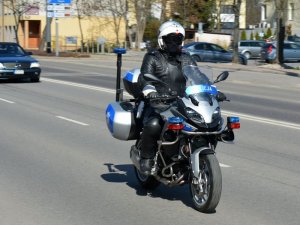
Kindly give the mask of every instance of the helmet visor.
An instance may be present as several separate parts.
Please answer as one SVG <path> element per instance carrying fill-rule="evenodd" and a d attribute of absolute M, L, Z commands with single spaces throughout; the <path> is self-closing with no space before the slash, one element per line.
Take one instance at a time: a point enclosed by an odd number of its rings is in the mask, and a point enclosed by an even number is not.
<path fill-rule="evenodd" d="M 182 34 L 170 33 L 172 34 L 169 34 L 165 36 L 162 37 L 162 38 L 164 42 L 164 43 L 168 44 L 172 44 L 181 45 L 182 43 L 184 38 Z"/>

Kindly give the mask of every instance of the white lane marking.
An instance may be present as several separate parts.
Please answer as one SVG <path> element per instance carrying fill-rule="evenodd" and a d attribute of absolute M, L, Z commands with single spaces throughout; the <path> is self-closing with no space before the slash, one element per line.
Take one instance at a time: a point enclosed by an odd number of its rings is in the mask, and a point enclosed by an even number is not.
<path fill-rule="evenodd" d="M 107 88 L 97 87 L 97 86 L 81 84 L 72 82 L 62 81 L 54 79 L 48 78 L 41 78 L 42 81 L 45 81 L 53 83 L 62 84 L 66 85 L 71 86 L 82 88 L 98 91 L 103 92 L 111 93 L 115 94 L 115 90 Z M 129 97 L 130 97 L 130 95 L 126 93 L 123 94 Z"/>
<path fill-rule="evenodd" d="M 78 121 L 64 117 L 60 116 L 56 116 L 57 118 L 67 121 L 77 124 L 84 126 L 88 126 L 90 125 L 79 121 Z"/>
<path fill-rule="evenodd" d="M 242 119 L 258 122 L 268 124 L 289 128 L 300 130 L 300 124 L 294 123 L 289 123 L 284 121 L 274 120 L 262 117 L 253 116 L 246 114 L 238 113 L 227 111 L 222 111 L 222 113 L 228 116 L 230 115 L 233 116 L 233 115 L 238 116 Z"/>
<path fill-rule="evenodd" d="M 232 166 L 224 164 L 220 163 L 219 162 L 220 167 L 226 168 L 230 168 Z"/>
<path fill-rule="evenodd" d="M 221 112 L 225 115 L 234 115 L 238 116 L 242 119 L 273 125 L 278 126 L 294 129 L 300 130 L 300 124 L 294 123 L 290 123 L 283 121 L 277 120 L 273 120 L 261 117 L 253 116 L 246 114 L 238 113 L 227 111 L 223 111 Z M 76 83 L 71 82 L 63 81 L 47 78 L 40 78 L 43 80 L 49 82 L 61 84 L 78 87 L 83 88 L 104 92 L 115 94 L 115 90 L 107 88 L 103 88 L 95 86 Z M 130 98 L 130 95 L 125 92 L 123 96 L 129 96 Z"/>
<path fill-rule="evenodd" d="M 1 98 L 0 97 L 0 101 L 6 102 L 7 103 L 14 104 L 16 102 L 11 101 Z"/>
<path fill-rule="evenodd" d="M 113 93 L 114 95 L 115 91 L 115 90 L 107 88 L 97 87 L 97 86 L 81 84 L 72 82 L 63 81 L 47 78 L 41 78 L 42 81 L 45 81 L 53 83 L 61 84 L 71 86 L 82 88 L 98 91 L 102 92 Z"/>

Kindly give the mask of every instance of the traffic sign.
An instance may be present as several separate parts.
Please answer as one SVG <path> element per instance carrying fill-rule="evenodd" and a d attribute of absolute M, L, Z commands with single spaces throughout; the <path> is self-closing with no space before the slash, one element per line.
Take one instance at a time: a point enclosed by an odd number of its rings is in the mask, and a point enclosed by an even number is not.
<path fill-rule="evenodd" d="M 48 0 L 48 4 L 71 4 L 71 0 Z"/>
<path fill-rule="evenodd" d="M 104 37 L 99 37 L 98 39 L 97 37 L 97 42 L 102 45 L 105 44 L 106 40 Z"/>

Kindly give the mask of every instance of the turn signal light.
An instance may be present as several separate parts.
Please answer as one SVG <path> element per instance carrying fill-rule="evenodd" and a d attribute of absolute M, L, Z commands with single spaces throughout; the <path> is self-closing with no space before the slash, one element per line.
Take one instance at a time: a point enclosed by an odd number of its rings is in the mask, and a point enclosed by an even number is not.
<path fill-rule="evenodd" d="M 227 124 L 228 128 L 233 129 L 239 129 L 240 127 L 240 121 L 239 117 L 227 117 Z"/>
<path fill-rule="evenodd" d="M 170 130 L 182 130 L 184 128 L 183 119 L 184 118 L 178 117 L 169 117 L 168 120 L 168 124 L 167 128 Z"/>
<path fill-rule="evenodd" d="M 184 124 L 168 124 L 168 129 L 171 130 L 182 130 L 184 128 Z"/>
<path fill-rule="evenodd" d="M 240 127 L 240 123 L 230 123 L 228 124 L 230 129 L 239 129 Z"/>

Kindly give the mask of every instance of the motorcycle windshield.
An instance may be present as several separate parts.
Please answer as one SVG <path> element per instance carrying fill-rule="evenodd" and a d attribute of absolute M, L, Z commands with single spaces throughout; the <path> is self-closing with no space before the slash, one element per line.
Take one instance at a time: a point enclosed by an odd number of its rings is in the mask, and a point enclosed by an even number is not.
<path fill-rule="evenodd" d="M 218 93 L 216 87 L 212 85 L 212 84 L 209 79 L 205 74 L 201 72 L 200 68 L 196 66 L 189 65 L 182 68 L 184 77 L 185 75 L 186 83 L 186 88 L 185 92 L 187 96 L 191 96 L 192 95 L 198 99 L 199 100 L 206 100 L 202 97 L 209 95 L 215 95 Z"/>

